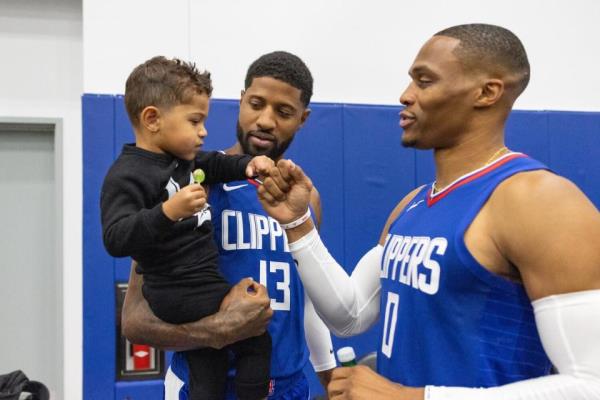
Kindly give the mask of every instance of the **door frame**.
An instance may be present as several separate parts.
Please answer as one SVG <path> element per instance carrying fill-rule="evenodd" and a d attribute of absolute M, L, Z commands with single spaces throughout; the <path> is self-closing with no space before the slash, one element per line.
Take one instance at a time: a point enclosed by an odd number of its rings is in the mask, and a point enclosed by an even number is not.
<path fill-rule="evenodd" d="M 64 240 L 63 233 L 64 229 L 63 224 L 64 207 L 63 196 L 63 118 L 14 117 L 0 117 L 0 134 L 7 132 L 36 132 L 53 134 L 54 156 L 55 198 L 56 209 L 55 222 L 56 254 L 55 259 L 57 283 L 57 291 L 55 299 L 57 311 L 58 341 L 56 345 L 58 349 L 56 363 L 60 371 L 57 391 L 54 395 L 58 398 L 64 398 L 64 379 L 65 375 L 64 364 L 64 353 L 65 349 L 64 336 L 64 276 L 63 265 L 64 261 L 63 248 Z"/>

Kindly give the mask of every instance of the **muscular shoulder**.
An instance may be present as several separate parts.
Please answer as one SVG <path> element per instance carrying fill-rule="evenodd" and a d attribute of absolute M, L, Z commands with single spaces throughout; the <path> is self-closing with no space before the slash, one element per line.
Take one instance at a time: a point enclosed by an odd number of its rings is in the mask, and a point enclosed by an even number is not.
<path fill-rule="evenodd" d="M 517 174 L 500 184 L 488 202 L 493 229 L 492 234 L 502 254 L 514 265 L 518 268 L 532 298 L 538 298 L 546 295 L 587 289 L 589 285 L 596 286 L 600 284 L 600 273 L 596 272 L 600 263 L 600 251 L 597 244 L 600 239 L 600 214 L 596 208 L 577 186 L 565 178 L 547 171 L 532 171 Z"/>
<path fill-rule="evenodd" d="M 384 244 L 391 224 L 397 219 L 400 214 L 408 204 L 417 194 L 424 186 L 420 186 L 407 194 L 395 207 L 390 214 L 382 231 L 380 238 L 379 243 L 383 245 Z"/>
<path fill-rule="evenodd" d="M 494 197 L 503 197 L 507 199 L 517 200 L 521 198 L 544 195 L 557 192 L 568 192 L 579 191 L 576 186 L 572 182 L 565 178 L 552 172 L 545 170 L 535 170 L 533 171 L 527 171 L 518 173 L 508 178 L 498 186 L 498 188 L 494 193 Z"/>
<path fill-rule="evenodd" d="M 540 217 L 544 219 L 555 218 L 560 216 L 585 213 L 598 213 L 594 206 L 574 183 L 565 178 L 545 170 L 536 170 L 517 174 L 507 179 L 499 185 L 489 200 L 497 216 L 502 217 L 504 213 L 523 217 L 523 222 Z"/>

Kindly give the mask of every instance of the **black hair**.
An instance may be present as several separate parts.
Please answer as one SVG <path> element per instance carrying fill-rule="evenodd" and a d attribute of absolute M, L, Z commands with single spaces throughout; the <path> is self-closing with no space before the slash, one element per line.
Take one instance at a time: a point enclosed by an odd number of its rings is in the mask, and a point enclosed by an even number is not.
<path fill-rule="evenodd" d="M 486 67 L 492 66 L 495 68 L 499 67 L 509 73 L 519 75 L 519 80 L 517 84 L 518 93 L 522 92 L 528 84 L 530 77 L 530 67 L 527 55 L 523 45 L 517 36 L 508 29 L 498 26 L 487 24 L 467 24 L 450 27 L 439 32 L 433 36 L 445 36 L 458 39 L 460 42 L 453 52 L 464 64 L 476 67 L 484 65 Z"/>
<path fill-rule="evenodd" d="M 301 91 L 301 100 L 305 107 L 309 104 L 313 90 L 313 78 L 306 64 L 297 56 L 288 52 L 282 51 L 276 51 L 264 55 L 260 57 L 252 63 L 248 69 L 245 80 L 245 90 L 251 85 L 254 78 L 261 77 L 271 77 L 289 84 Z"/>

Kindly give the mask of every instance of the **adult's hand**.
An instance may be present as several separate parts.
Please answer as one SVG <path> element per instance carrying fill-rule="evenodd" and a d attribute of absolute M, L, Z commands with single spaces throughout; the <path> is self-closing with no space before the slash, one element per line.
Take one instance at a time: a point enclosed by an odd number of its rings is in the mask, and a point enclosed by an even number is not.
<path fill-rule="evenodd" d="M 246 173 L 247 177 L 252 178 L 256 176 L 265 176 L 271 168 L 272 169 L 275 165 L 273 160 L 266 156 L 257 156 L 252 158 L 246 168 Z"/>
<path fill-rule="evenodd" d="M 331 382 L 332 376 L 334 370 L 333 368 L 327 370 L 316 372 L 316 374 L 321 384 L 326 391 L 329 384 Z M 328 395 L 326 398 L 329 399 Z"/>
<path fill-rule="evenodd" d="M 354 367 L 346 367 L 336 368 L 333 372 L 331 380 L 328 386 L 328 395 L 330 400 L 424 400 L 424 389 L 408 387 L 392 382 L 365 366 L 356 366 Z"/>
<path fill-rule="evenodd" d="M 222 321 L 223 327 L 222 333 L 225 344 L 229 344 L 235 342 L 264 333 L 273 314 L 273 310 L 270 307 L 270 299 L 268 296 L 267 289 L 250 278 L 245 278 L 233 287 L 223 300 L 219 312 L 215 315 Z"/>
<path fill-rule="evenodd" d="M 313 185 L 311 180 L 304 173 L 301 168 L 290 160 L 280 160 L 275 167 L 270 170 L 268 176 L 258 190 L 259 199 L 265 210 L 274 218 L 283 224 L 291 222 L 299 218 L 305 214 L 309 205 Z"/>
<path fill-rule="evenodd" d="M 250 337 L 259 335 L 264 332 L 273 312 L 270 308 L 270 301 L 265 288 L 248 278 L 241 281 L 233 287 L 223 301 L 219 311 L 200 320 L 182 324 L 171 324 L 163 321 L 154 315 L 142 293 L 143 277 L 135 272 L 135 261 L 131 269 L 129 284 L 122 312 L 122 325 L 123 335 L 129 339 L 132 343 L 147 344 L 166 350 L 183 351 L 204 347 L 221 348 L 237 341 Z"/>

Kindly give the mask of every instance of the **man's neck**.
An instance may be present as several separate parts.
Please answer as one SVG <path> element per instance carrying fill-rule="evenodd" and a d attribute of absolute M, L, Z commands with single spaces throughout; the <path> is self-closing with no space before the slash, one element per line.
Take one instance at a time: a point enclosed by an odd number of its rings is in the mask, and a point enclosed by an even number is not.
<path fill-rule="evenodd" d="M 441 190 L 449 185 L 457 179 L 466 174 L 487 165 L 508 152 L 504 144 L 504 138 L 503 133 L 492 137 L 489 134 L 482 137 L 476 137 L 458 144 L 450 148 L 438 149 L 434 149 L 434 155 L 436 170 L 436 189 Z"/>

